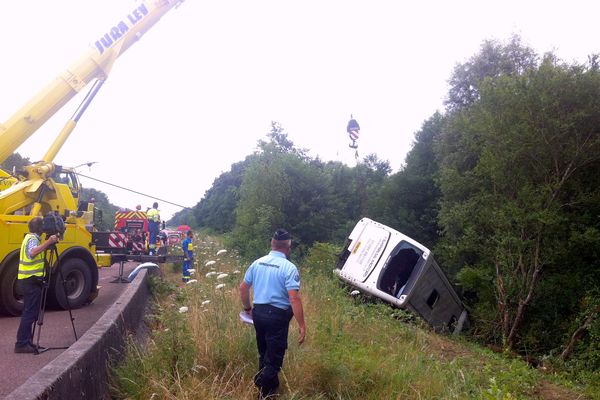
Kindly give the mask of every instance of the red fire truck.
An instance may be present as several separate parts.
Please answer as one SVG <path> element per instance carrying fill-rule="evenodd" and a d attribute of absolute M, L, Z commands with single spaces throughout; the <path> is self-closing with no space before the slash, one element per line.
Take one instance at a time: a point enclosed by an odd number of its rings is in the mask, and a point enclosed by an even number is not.
<path fill-rule="evenodd" d="M 120 210 L 115 213 L 115 223 L 114 228 L 115 232 L 124 234 L 124 238 L 122 235 L 115 235 L 114 240 L 125 240 L 125 247 L 133 254 L 145 254 L 147 249 L 148 227 L 148 220 L 145 212 L 139 210 L 135 210 L 123 209 L 125 210 Z M 109 243 L 115 247 L 123 247 L 116 242 L 114 245 Z"/>

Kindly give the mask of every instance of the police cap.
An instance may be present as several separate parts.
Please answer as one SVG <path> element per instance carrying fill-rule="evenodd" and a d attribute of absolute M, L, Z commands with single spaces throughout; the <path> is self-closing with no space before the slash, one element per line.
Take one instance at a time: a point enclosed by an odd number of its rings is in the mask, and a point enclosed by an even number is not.
<path fill-rule="evenodd" d="M 272 239 L 280 241 L 289 240 L 291 239 L 291 235 L 284 229 L 277 229 L 273 235 Z"/>

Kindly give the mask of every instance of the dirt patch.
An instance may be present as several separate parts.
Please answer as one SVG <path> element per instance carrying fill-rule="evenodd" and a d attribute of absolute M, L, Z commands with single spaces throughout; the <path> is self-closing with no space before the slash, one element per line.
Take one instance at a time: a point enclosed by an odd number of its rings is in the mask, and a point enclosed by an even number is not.
<path fill-rule="evenodd" d="M 443 338 L 440 336 L 432 335 L 428 337 L 428 343 L 430 348 L 432 352 L 440 356 L 446 360 L 451 361 L 457 358 L 465 358 L 467 357 L 472 358 L 474 355 L 463 346 Z"/>
<path fill-rule="evenodd" d="M 590 398 L 585 395 L 574 392 L 567 389 L 546 381 L 542 381 L 534 390 L 534 395 L 544 400 L 589 400 Z"/>
<path fill-rule="evenodd" d="M 475 369 L 478 365 L 482 366 L 486 364 L 485 358 L 470 351 L 459 343 L 456 343 L 441 336 L 431 335 L 427 339 L 429 350 L 433 353 L 445 360 L 450 361 L 459 358 L 465 360 Z M 541 400 L 590 400 L 591 398 L 585 395 L 560 386 L 547 381 L 542 380 L 533 391 L 532 396 Z"/>

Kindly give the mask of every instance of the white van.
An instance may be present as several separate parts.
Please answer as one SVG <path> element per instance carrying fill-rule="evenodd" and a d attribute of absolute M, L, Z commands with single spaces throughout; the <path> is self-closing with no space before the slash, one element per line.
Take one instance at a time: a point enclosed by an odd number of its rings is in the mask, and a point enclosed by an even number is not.
<path fill-rule="evenodd" d="M 457 334 L 461 331 L 467 320 L 467 313 L 460 299 L 434 259 L 431 251 L 413 239 L 389 227 L 367 218 L 363 218 L 357 224 L 349 236 L 339 257 L 335 272 L 341 280 L 363 292 L 377 297 L 397 307 L 411 311 L 424 319 L 437 331 L 449 331 Z"/>

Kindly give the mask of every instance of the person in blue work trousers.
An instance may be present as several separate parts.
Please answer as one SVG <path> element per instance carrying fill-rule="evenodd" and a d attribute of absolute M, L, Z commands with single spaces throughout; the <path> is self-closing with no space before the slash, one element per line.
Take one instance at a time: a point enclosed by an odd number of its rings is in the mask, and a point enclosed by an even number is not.
<path fill-rule="evenodd" d="M 193 232 L 190 230 L 188 230 L 186 236 L 186 237 L 182 243 L 182 247 L 184 255 L 183 268 L 183 276 L 182 278 L 183 282 L 188 282 L 190 279 L 190 274 L 189 270 L 193 265 L 193 242 L 192 244 Z"/>
<path fill-rule="evenodd" d="M 300 284 L 300 276 L 297 268 L 288 258 L 291 247 L 291 235 L 283 229 L 278 229 L 274 234 L 271 240 L 271 249 L 270 253 L 254 261 L 247 270 L 239 288 L 240 295 L 244 311 L 253 319 L 259 356 L 259 366 L 258 371 L 253 380 L 259 391 L 259 399 L 264 399 L 276 396 L 279 383 L 278 374 L 282 367 L 285 353 L 288 346 L 288 338 L 289 324 L 293 316 L 297 321 L 299 329 L 298 343 L 303 344 L 306 332 L 302 302 L 299 294 Z M 250 303 L 250 290 L 253 286 L 253 301 Z"/>
<path fill-rule="evenodd" d="M 21 245 L 18 274 L 17 277 L 23 297 L 23 310 L 21 316 L 20 324 L 17 331 L 17 335 L 14 350 L 15 353 L 36 353 L 38 349 L 33 343 L 33 327 L 38 318 L 40 307 L 43 280 L 45 272 L 44 268 L 45 264 L 44 251 L 60 240 L 57 235 L 49 236 L 45 242 L 41 240 L 43 221 L 42 217 L 35 217 L 29 221 L 28 226 L 30 232 L 24 238 Z"/>
<path fill-rule="evenodd" d="M 154 202 L 152 208 L 147 210 L 146 215 L 147 213 L 149 236 L 149 255 L 155 255 L 156 251 L 156 244 L 157 238 L 160 228 L 160 213 L 158 209 L 158 203 Z"/>

